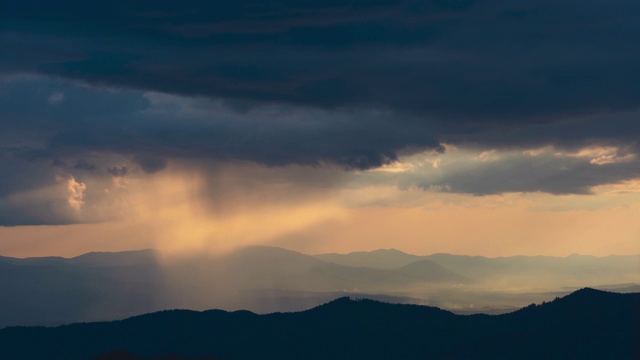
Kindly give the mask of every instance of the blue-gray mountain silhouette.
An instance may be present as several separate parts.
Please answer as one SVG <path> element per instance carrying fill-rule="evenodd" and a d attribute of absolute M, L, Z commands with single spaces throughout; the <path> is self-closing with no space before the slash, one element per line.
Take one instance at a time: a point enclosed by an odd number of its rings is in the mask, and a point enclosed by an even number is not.
<path fill-rule="evenodd" d="M 261 313 L 304 310 L 345 295 L 373 298 L 391 302 L 419 303 L 442 307 L 462 313 L 488 312 L 501 313 L 514 310 L 526 304 L 564 295 L 580 287 L 610 285 L 615 281 L 628 283 L 614 286 L 625 292 L 636 291 L 640 278 L 640 256 L 618 256 L 600 258 L 576 255 L 563 258 L 547 257 L 519 257 L 491 258 L 438 254 L 427 256 L 408 255 L 397 250 L 382 250 L 349 254 L 312 256 L 273 247 L 253 246 L 213 259 L 207 256 L 189 258 L 184 262 L 162 263 L 152 250 L 114 253 L 91 253 L 69 259 L 57 257 L 19 259 L 0 257 L 0 327 L 19 325 L 54 325 L 91 321 L 107 321 L 165 309 L 182 308 L 201 310 L 213 308 L 246 309 Z M 516 285 L 522 287 L 518 293 L 500 291 L 496 285 L 506 280 L 508 286 Z M 539 294 L 528 294 L 527 286 L 547 289 Z M 569 286 L 565 288 L 562 281 L 569 281 Z"/>

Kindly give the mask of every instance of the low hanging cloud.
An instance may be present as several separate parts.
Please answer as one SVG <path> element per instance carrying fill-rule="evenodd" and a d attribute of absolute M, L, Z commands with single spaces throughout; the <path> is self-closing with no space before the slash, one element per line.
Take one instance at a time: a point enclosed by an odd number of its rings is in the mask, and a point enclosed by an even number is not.
<path fill-rule="evenodd" d="M 139 165 L 144 172 L 149 173 L 155 173 L 164 170 L 167 166 L 167 160 L 162 158 L 152 156 L 140 157 L 142 156 L 137 156 L 133 158 L 133 162 Z"/>
<path fill-rule="evenodd" d="M 71 208 L 77 211 L 79 211 L 84 203 L 84 200 L 86 188 L 86 184 L 76 181 L 76 178 L 70 177 L 67 181 L 67 187 L 69 194 L 68 199 L 68 203 Z"/>
<path fill-rule="evenodd" d="M 119 178 L 126 177 L 124 176 L 128 173 L 128 169 L 126 166 L 122 165 L 120 166 L 114 166 L 107 169 L 108 173 L 115 177 L 121 177 Z"/>
<path fill-rule="evenodd" d="M 562 151 L 552 147 L 524 150 L 494 151 L 453 148 L 449 147 L 444 154 L 422 154 L 407 158 L 397 166 L 381 168 L 377 171 L 361 174 L 360 183 L 370 185 L 395 185 L 403 189 L 417 188 L 425 191 L 469 194 L 478 196 L 511 193 L 522 193 L 577 194 L 581 195 L 592 194 L 595 187 L 605 184 L 616 184 L 640 178 L 640 163 L 635 154 L 619 148 L 586 147 L 574 152 Z"/>

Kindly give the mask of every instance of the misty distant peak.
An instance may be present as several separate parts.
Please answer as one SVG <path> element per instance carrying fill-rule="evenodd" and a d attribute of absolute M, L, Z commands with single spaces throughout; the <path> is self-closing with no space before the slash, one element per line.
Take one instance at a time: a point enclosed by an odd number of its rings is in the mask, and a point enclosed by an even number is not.
<path fill-rule="evenodd" d="M 346 266 L 359 267 L 366 267 L 384 269 L 392 269 L 402 267 L 421 258 L 420 256 L 408 254 L 396 249 L 380 249 L 367 252 L 354 252 L 346 254 L 339 254 L 335 253 L 314 255 L 315 257 L 324 261 Z"/>
<path fill-rule="evenodd" d="M 591 255 L 587 255 L 575 253 L 573 253 L 566 257 L 571 258 L 596 258 L 595 256 Z"/>
<path fill-rule="evenodd" d="M 386 249 L 377 249 L 369 251 L 357 251 L 346 253 L 327 253 L 317 254 L 313 256 L 354 256 L 366 254 L 391 254 L 406 255 L 410 255 L 400 250 L 393 248 Z"/>
<path fill-rule="evenodd" d="M 306 255 L 299 252 L 279 247 L 263 245 L 251 245 L 247 246 L 241 247 L 234 251 L 233 254 L 247 254 L 251 253 L 272 254 L 287 254 Z"/>
<path fill-rule="evenodd" d="M 69 262 L 80 265 L 91 266 L 129 266 L 155 263 L 157 259 L 157 253 L 151 249 L 140 250 L 117 252 L 91 252 L 69 259 Z"/>
<path fill-rule="evenodd" d="M 380 253 L 393 254 L 397 254 L 408 255 L 408 254 L 400 250 L 394 248 L 391 248 L 387 249 L 379 249 L 371 251 L 369 252 L 372 253 Z"/>

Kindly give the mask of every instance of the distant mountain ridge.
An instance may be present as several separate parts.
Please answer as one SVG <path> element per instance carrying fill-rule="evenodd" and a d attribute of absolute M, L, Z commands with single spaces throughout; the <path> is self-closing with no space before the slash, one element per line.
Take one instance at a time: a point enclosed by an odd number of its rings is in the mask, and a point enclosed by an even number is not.
<path fill-rule="evenodd" d="M 512 313 L 495 316 L 479 315 L 463 316 L 428 306 L 390 304 L 367 300 L 339 299 L 303 312 L 260 315 L 245 311 L 230 312 L 215 310 L 200 312 L 181 310 L 162 311 L 113 322 L 78 324 L 53 328 L 19 327 L 0 329 L 0 359 L 93 359 L 116 350 L 149 358 L 172 353 L 187 357 L 202 357 L 226 359 L 446 359 L 538 359 L 545 358 L 582 359 L 637 359 L 640 351 L 637 341 L 640 336 L 640 293 L 618 294 L 589 289 L 584 289 L 541 305 L 532 305 Z"/>
<path fill-rule="evenodd" d="M 405 266 L 415 261 L 419 260 L 424 257 L 416 255 L 408 254 L 396 249 L 380 249 L 367 252 L 363 251 L 347 253 L 348 254 L 328 253 L 315 255 L 315 257 L 325 261 L 347 266 L 365 267 L 369 267 L 385 269 L 391 269 Z"/>
<path fill-rule="evenodd" d="M 577 259 L 636 258 L 640 257 L 640 254 L 630 255 L 617 255 L 597 256 L 580 254 L 574 253 L 567 256 L 533 255 L 521 255 L 490 257 L 478 255 L 463 255 L 444 253 L 435 253 L 427 255 L 420 255 L 410 254 L 398 249 L 390 248 L 367 251 L 359 251 L 347 253 L 323 253 L 312 255 L 317 258 L 327 261 L 351 265 L 356 267 L 356 262 L 360 262 L 359 266 L 378 267 L 378 268 L 387 267 L 392 268 L 402 266 L 414 261 L 427 258 L 447 258 L 445 257 L 484 260 L 519 259 L 539 259 L 543 258 L 554 259 Z"/>
<path fill-rule="evenodd" d="M 158 300 L 163 298 L 167 291 L 163 283 L 163 272 L 154 257 L 153 252 L 147 250 L 141 251 L 114 253 L 91 253 L 72 258 L 51 257 L 19 259 L 0 257 L 0 327 L 19 324 L 24 325 L 53 325 L 81 321 L 90 321 L 114 319 L 166 308 L 167 303 L 161 304 Z"/>
<path fill-rule="evenodd" d="M 69 261 L 75 264 L 82 264 L 95 267 L 100 266 L 107 266 L 111 267 L 116 266 L 130 266 L 148 264 L 154 264 L 157 260 L 157 255 L 155 251 L 151 249 L 142 249 L 142 250 L 115 252 L 91 252 L 69 259 Z"/>
<path fill-rule="evenodd" d="M 640 255 L 614 255 L 602 257 L 573 254 L 566 257 L 540 256 L 515 256 L 491 258 L 480 256 L 456 255 L 441 253 L 421 256 L 408 254 L 396 249 L 386 249 L 367 252 L 356 252 L 345 254 L 332 253 L 315 255 L 316 258 L 329 262 L 345 266 L 373 267 L 390 269 L 404 266 L 419 260 L 429 260 L 469 279 L 481 280 L 503 275 L 507 273 L 514 276 L 525 276 L 563 272 L 577 278 L 585 278 L 592 275 L 601 275 L 605 276 L 609 273 L 616 272 L 632 275 L 636 279 L 640 278 Z"/>
<path fill-rule="evenodd" d="M 139 264 L 148 262 L 154 260 L 156 257 L 155 251 L 151 249 L 136 250 L 113 252 L 91 252 L 68 258 L 55 256 L 47 257 L 37 257 L 17 258 L 0 256 L 0 263 L 7 263 L 37 265 L 44 265 L 60 263 L 82 263 L 89 264 L 93 266 L 98 266 L 101 264 L 104 266 L 109 266 L 122 265 L 124 261 L 130 264 Z"/>

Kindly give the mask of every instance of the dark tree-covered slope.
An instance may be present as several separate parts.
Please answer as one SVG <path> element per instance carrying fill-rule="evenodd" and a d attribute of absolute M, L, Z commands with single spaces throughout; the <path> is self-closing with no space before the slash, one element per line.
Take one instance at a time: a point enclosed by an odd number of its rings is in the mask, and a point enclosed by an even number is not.
<path fill-rule="evenodd" d="M 112 322 L 77 324 L 53 328 L 35 327 L 14 327 L 0 330 L 0 359 L 94 359 L 114 351 L 123 351 L 146 359 L 173 354 L 187 358 L 251 359 L 405 359 L 496 358 L 565 359 L 569 358 L 592 359 L 640 359 L 640 294 L 618 294 L 584 288 L 565 297 L 540 305 L 532 305 L 513 313 L 496 316 L 483 315 L 461 316 L 432 307 L 390 304 L 367 300 L 340 299 L 304 312 L 260 315 L 245 311 L 229 312 L 214 310 L 199 312 L 182 310 L 164 311 Z"/>

